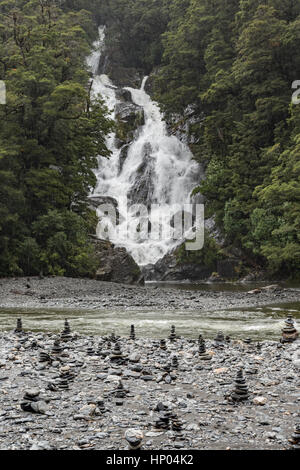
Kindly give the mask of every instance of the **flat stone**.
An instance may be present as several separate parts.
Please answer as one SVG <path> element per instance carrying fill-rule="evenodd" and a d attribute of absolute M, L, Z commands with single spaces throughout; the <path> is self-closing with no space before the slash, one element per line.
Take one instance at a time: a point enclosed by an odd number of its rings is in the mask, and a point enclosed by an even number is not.
<path fill-rule="evenodd" d="M 265 405 L 267 402 L 267 398 L 262 396 L 258 396 L 253 399 L 253 403 L 256 405 L 261 406 Z"/>

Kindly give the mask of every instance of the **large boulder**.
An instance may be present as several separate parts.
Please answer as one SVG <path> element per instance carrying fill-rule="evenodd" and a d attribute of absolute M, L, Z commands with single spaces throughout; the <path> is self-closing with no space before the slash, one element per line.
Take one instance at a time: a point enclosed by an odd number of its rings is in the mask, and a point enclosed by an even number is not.
<path fill-rule="evenodd" d="M 239 277 L 239 273 L 241 266 L 241 260 L 230 256 L 224 256 L 224 259 L 213 258 L 208 261 L 204 258 L 193 258 L 193 255 L 182 258 L 181 253 L 184 243 L 167 254 L 154 265 L 149 265 L 141 268 L 146 281 L 213 281 L 219 281 L 236 279 Z M 204 247 L 203 250 L 209 249 Z"/>
<path fill-rule="evenodd" d="M 115 113 L 115 117 L 117 126 L 116 133 L 116 138 L 121 142 L 119 143 L 128 144 L 133 141 L 136 130 L 145 123 L 144 109 L 140 106 L 129 102 L 119 102 L 116 106 Z"/>
<path fill-rule="evenodd" d="M 150 144 L 146 143 L 142 149 L 143 155 L 142 161 L 139 167 L 138 167 L 134 185 L 132 187 L 128 193 L 127 197 L 130 202 L 137 204 L 142 204 L 149 205 L 153 202 L 154 182 L 153 184 L 155 169 L 155 162 L 152 156 L 152 149 Z"/>
<path fill-rule="evenodd" d="M 96 279 L 102 281 L 107 281 L 126 284 L 131 284 L 144 285 L 144 279 L 140 269 L 130 254 L 126 250 L 125 248 L 117 247 L 107 240 L 92 239 L 95 247 L 96 256 L 99 263 L 99 267 L 96 273 Z"/>

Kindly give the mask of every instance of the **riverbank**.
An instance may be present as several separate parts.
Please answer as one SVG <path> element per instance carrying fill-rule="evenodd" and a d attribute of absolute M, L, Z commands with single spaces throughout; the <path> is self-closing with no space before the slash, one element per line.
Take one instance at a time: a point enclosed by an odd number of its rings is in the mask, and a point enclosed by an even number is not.
<path fill-rule="evenodd" d="M 200 360 L 197 341 L 178 338 L 173 342 L 167 340 L 166 351 L 159 348 L 159 341 L 143 338 L 132 340 L 123 337 L 119 339 L 122 357 L 119 365 L 113 360 L 115 344 L 109 337 L 97 338 L 75 334 L 71 340 L 59 343 L 62 350 L 53 348 L 56 335 L 45 333 L 18 335 L 12 332 L 0 333 L 0 449 L 59 449 L 126 449 L 124 434 L 127 429 L 136 428 L 144 432 L 143 449 L 285 449 L 289 447 L 289 440 L 299 419 L 299 364 L 296 360 L 296 353 L 299 349 L 299 341 L 286 345 L 271 341 L 249 344 L 239 341 L 226 342 L 223 348 L 216 348 L 214 341 L 206 341 L 206 350 L 211 360 Z M 234 404 L 227 398 L 233 390 L 236 373 L 242 366 L 250 395 L 245 402 Z M 27 390 L 32 395 L 38 395 L 36 409 L 41 410 L 41 414 L 21 410 L 20 405 Z M 156 423 L 167 412 L 171 412 L 170 429 L 160 429 Z M 67 374 L 69 390 L 61 388 L 62 374 Z M 49 362 L 40 362 L 41 352 L 51 355 Z M 115 393 L 120 379 L 124 388 Z M 175 354 L 178 360 L 177 366 L 173 358 Z M 158 413 L 164 407 L 163 414 Z"/>
<path fill-rule="evenodd" d="M 243 291 L 219 291 L 191 290 L 181 286 L 180 290 L 175 288 L 161 288 L 156 285 L 148 284 L 144 287 L 119 284 L 86 279 L 78 279 L 59 277 L 48 277 L 41 279 L 37 277 L 30 278 L 0 278 L 0 308 L 65 308 L 85 310 L 90 309 L 109 309 L 115 307 L 122 307 L 126 308 L 143 307 L 158 309 L 194 311 L 198 310 L 203 312 L 207 309 L 243 308 L 253 306 L 260 306 L 300 301 L 300 289 L 275 287 L 259 287 L 259 283 L 249 286 L 250 293 Z M 255 290 L 255 286 L 260 289 Z"/>

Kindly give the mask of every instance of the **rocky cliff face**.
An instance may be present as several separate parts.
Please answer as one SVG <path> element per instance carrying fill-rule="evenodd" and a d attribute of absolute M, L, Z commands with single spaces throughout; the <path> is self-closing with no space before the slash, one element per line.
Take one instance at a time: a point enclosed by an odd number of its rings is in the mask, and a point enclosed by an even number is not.
<path fill-rule="evenodd" d="M 179 252 L 183 245 L 182 245 L 169 253 L 154 265 L 149 265 L 142 268 L 143 275 L 146 281 L 189 281 L 193 282 L 198 281 L 221 282 L 225 280 L 237 280 L 240 276 L 242 264 L 239 259 L 229 256 L 222 259 L 216 259 L 209 263 L 198 262 L 194 261 L 189 262 L 187 258 L 184 260 L 180 259 Z"/>
<path fill-rule="evenodd" d="M 139 267 L 128 253 L 125 248 L 117 247 L 110 242 L 105 240 L 93 239 L 93 242 L 95 246 L 96 256 L 99 263 L 99 267 L 96 273 L 96 279 L 100 281 L 107 281 L 126 284 L 130 284 L 144 285 L 144 278 Z"/>

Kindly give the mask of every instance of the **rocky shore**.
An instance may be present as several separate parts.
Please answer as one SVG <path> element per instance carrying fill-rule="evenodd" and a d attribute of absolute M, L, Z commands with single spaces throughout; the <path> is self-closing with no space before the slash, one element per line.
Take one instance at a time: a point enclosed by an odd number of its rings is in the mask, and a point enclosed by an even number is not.
<path fill-rule="evenodd" d="M 61 335 L 23 332 L 19 321 L 19 332 L 0 333 L 0 448 L 19 450 L 109 449 L 119 450 L 128 448 L 128 440 L 133 439 L 133 445 L 141 444 L 143 449 L 291 449 L 291 438 L 300 419 L 299 368 L 299 339 L 290 345 L 277 342 L 250 343 L 232 340 L 228 342 L 220 335 L 218 341 L 188 340 L 180 337 L 180 332 L 172 330 L 169 338 L 162 342 L 136 337 L 133 327 L 126 338 L 81 336 L 66 325 Z M 241 389 L 244 401 L 233 401 Z"/>
<path fill-rule="evenodd" d="M 42 279 L 35 278 L 0 278 L 0 308 L 53 308 L 92 309 L 122 307 L 126 308 L 135 307 L 151 307 L 158 310 L 165 309 L 171 310 L 182 309 L 189 311 L 212 309 L 238 308 L 300 301 L 300 290 L 289 288 L 284 289 L 276 285 L 255 289 L 251 286 L 248 290 L 236 292 L 228 291 L 211 291 L 170 288 L 160 288 L 156 285 L 148 284 L 144 287 L 85 279 L 78 279 L 58 277 L 47 277 Z"/>

